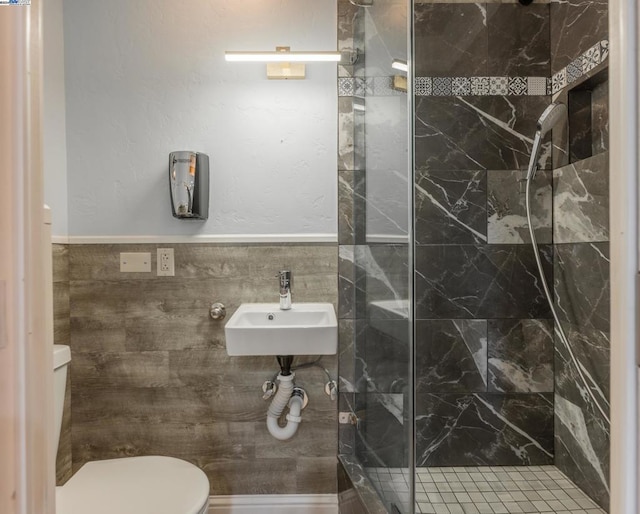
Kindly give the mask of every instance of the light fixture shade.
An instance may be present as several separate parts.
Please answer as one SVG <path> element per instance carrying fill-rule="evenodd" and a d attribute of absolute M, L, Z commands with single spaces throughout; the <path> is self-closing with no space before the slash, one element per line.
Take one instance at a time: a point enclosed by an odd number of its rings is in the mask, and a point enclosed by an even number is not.
<path fill-rule="evenodd" d="M 394 59 L 391 65 L 392 68 L 400 71 L 407 72 L 408 72 L 408 66 L 407 61 L 402 60 L 398 59 Z"/>
<path fill-rule="evenodd" d="M 340 62 L 342 53 L 330 51 L 225 51 L 225 60 L 231 62 Z"/>

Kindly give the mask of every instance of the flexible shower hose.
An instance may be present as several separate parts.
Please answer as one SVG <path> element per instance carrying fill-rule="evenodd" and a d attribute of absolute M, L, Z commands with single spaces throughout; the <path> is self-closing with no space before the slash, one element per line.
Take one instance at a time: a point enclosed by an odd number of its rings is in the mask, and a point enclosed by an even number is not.
<path fill-rule="evenodd" d="M 526 182 L 526 194 L 525 196 L 527 221 L 535 258 L 543 288 L 555 322 L 555 329 L 563 343 L 568 350 L 569 354 L 588 393 L 599 411 L 608 424 L 610 424 L 610 420 L 593 393 L 591 388 L 582 370 L 580 365 L 573 352 L 570 344 L 558 317 L 550 291 L 544 272 L 536 239 L 532 223 L 531 215 L 530 198 L 531 183 L 534 179 L 537 168 L 536 162 L 537 158 L 532 155 L 529 166 Z M 540 134 L 537 132 L 533 147 L 533 154 L 540 148 Z"/>

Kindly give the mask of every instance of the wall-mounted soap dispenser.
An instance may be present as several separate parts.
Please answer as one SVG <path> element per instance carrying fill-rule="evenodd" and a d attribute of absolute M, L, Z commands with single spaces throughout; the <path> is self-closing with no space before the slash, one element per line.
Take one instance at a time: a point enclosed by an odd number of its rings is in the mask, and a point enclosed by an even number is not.
<path fill-rule="evenodd" d="M 177 151 L 169 154 L 169 171 L 170 193 L 173 216 L 180 219 L 206 220 L 208 216 L 209 200 L 209 159 L 207 154 L 188 151 Z"/>

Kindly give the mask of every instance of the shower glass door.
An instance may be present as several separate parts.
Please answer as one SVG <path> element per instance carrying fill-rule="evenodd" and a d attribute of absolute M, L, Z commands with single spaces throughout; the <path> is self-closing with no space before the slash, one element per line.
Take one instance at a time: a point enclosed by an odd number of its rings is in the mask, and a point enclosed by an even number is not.
<path fill-rule="evenodd" d="M 411 227 L 412 185 L 410 159 L 410 102 L 407 90 L 408 24 L 409 7 L 407 0 L 374 0 L 368 7 L 344 0 L 339 3 L 341 30 L 350 27 L 352 49 L 357 55 L 354 66 L 341 68 L 340 113 L 341 132 L 353 122 L 352 155 L 341 142 L 342 160 L 340 177 L 341 201 L 347 196 L 352 202 L 352 211 L 341 211 L 341 221 L 348 219 L 349 230 L 341 230 L 341 243 L 350 235 L 350 245 L 340 245 L 341 268 L 352 263 L 353 299 L 352 319 L 342 328 L 352 330 L 353 354 L 341 354 L 341 386 L 351 388 L 351 393 L 341 395 L 341 401 L 353 403 L 342 405 L 357 415 L 349 436 L 349 428 L 341 427 L 341 453 L 350 452 L 368 478 L 388 512 L 413 513 L 413 414 L 412 331 L 411 301 L 412 295 Z M 352 355 L 353 367 L 344 366 Z"/>

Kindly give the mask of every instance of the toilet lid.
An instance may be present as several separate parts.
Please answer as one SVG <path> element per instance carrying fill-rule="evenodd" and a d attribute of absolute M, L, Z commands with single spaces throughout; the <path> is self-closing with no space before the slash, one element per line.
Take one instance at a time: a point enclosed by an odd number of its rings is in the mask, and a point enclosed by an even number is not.
<path fill-rule="evenodd" d="M 209 482 L 203 471 L 188 462 L 176 458 L 157 456 L 146 456 L 90 462 L 84 465 L 64 486 L 56 488 L 56 513 L 61 514 L 199 514 L 208 501 L 209 491 Z"/>

